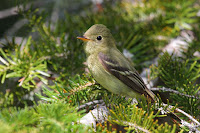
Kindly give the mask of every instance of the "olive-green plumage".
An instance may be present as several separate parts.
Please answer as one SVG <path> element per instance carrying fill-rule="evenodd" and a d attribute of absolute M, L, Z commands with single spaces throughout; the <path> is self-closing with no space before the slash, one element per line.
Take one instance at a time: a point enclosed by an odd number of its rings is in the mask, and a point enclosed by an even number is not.
<path fill-rule="evenodd" d="M 139 75 L 133 66 L 132 62 L 129 61 L 117 48 L 115 44 L 115 41 L 109 29 L 105 26 L 101 24 L 95 24 L 86 31 L 83 37 L 76 37 L 81 40 L 85 41 L 85 51 L 87 55 L 87 61 L 88 67 L 91 73 L 95 80 L 105 88 L 110 91 L 116 94 L 120 94 L 131 97 L 136 98 L 140 97 L 143 94 L 147 97 L 154 101 L 155 99 L 155 95 L 148 89 Z"/>

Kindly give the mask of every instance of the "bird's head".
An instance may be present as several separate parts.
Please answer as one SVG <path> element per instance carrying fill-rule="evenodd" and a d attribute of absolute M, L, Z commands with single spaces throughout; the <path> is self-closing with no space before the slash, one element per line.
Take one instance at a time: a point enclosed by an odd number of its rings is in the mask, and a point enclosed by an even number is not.
<path fill-rule="evenodd" d="M 97 53 L 99 52 L 103 52 L 104 50 L 108 50 L 113 47 L 116 47 L 115 44 L 114 38 L 112 36 L 112 34 L 111 34 L 109 29 L 105 26 L 101 24 L 96 24 L 92 26 L 91 26 L 85 33 L 82 37 L 76 37 L 81 40 L 82 40 L 86 43 L 85 46 L 85 50 L 87 54 L 93 54 L 97 52 Z"/>

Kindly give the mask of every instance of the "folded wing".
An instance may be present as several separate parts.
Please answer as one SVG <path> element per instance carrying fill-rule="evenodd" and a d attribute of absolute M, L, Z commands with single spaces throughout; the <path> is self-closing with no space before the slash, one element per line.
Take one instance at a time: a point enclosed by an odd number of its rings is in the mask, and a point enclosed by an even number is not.
<path fill-rule="evenodd" d="M 109 57 L 104 54 L 100 52 L 98 56 L 101 63 L 105 69 L 106 70 L 117 78 L 122 82 L 132 89 L 136 92 L 142 95 L 143 94 L 147 97 L 154 101 L 155 96 L 146 86 L 144 82 L 136 70 L 134 71 L 129 69 L 125 67 L 120 66 L 118 62 L 109 58 Z"/>

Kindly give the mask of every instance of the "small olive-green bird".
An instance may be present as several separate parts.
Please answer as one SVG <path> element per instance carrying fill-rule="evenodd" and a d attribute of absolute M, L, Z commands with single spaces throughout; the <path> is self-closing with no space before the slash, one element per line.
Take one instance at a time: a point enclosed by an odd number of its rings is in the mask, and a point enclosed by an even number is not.
<path fill-rule="evenodd" d="M 132 62 L 129 61 L 117 48 L 115 44 L 115 41 L 109 29 L 105 26 L 101 24 L 96 24 L 94 25 L 88 29 L 82 37 L 76 37 L 79 39 L 83 40 L 85 43 L 85 51 L 87 55 L 87 62 L 89 70 L 92 75 L 97 82 L 105 88 L 111 92 L 115 93 L 116 94 L 120 94 L 134 98 L 140 98 L 142 94 L 147 97 L 154 101 L 156 100 L 156 97 L 152 91 L 147 88 L 144 82 L 138 73 L 133 66 Z"/>

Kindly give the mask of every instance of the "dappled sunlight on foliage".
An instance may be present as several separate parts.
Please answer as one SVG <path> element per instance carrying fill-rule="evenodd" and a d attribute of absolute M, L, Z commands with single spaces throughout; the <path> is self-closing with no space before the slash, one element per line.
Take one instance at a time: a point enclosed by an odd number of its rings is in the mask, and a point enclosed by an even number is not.
<path fill-rule="evenodd" d="M 167 106 L 172 105 L 176 107 L 169 111 L 174 112 L 175 108 L 179 108 L 198 119 L 200 118 L 200 104 L 199 100 L 200 86 L 200 37 L 200 20 L 199 16 L 200 5 L 199 1 L 191 0 L 187 1 L 183 0 L 153 0 L 149 1 L 145 0 L 134 0 L 134 2 L 127 0 L 115 1 L 109 0 L 105 0 L 101 2 L 76 0 L 76 1 L 53 0 L 51 1 L 27 2 L 26 4 L 19 6 L 18 14 L 24 21 L 19 22 L 21 28 L 16 31 L 18 27 L 13 25 L 12 34 L 5 35 L 4 40 L 0 38 L 0 103 L 0 131 L 15 132 L 119 132 L 117 131 L 129 132 L 190 132 L 190 128 L 177 122 L 173 123 L 159 123 L 158 118 L 167 116 L 161 114 L 160 110 L 155 107 L 161 106 L 162 93 L 166 96 Z M 127 56 L 133 62 L 136 69 L 140 73 L 144 73 L 144 67 L 150 71 L 146 76 L 153 87 L 161 88 L 162 87 L 171 89 L 179 93 L 174 93 L 161 90 L 158 91 L 159 95 L 160 103 L 153 103 L 141 98 L 138 102 L 133 104 L 132 100 L 109 92 L 96 82 L 89 73 L 86 62 L 86 56 L 84 52 L 84 46 L 81 41 L 77 40 L 76 36 L 82 36 L 86 30 L 94 24 L 103 24 L 109 28 L 116 42 L 117 48 Z M 99 105 L 107 108 L 107 114 L 103 122 L 95 121 L 95 125 L 87 126 L 78 122 L 85 114 L 90 113 L 93 109 L 97 109 Z M 194 131 L 200 130 L 200 126 L 193 122 L 194 126 Z M 192 121 L 185 116 L 180 116 L 182 119 Z"/>

